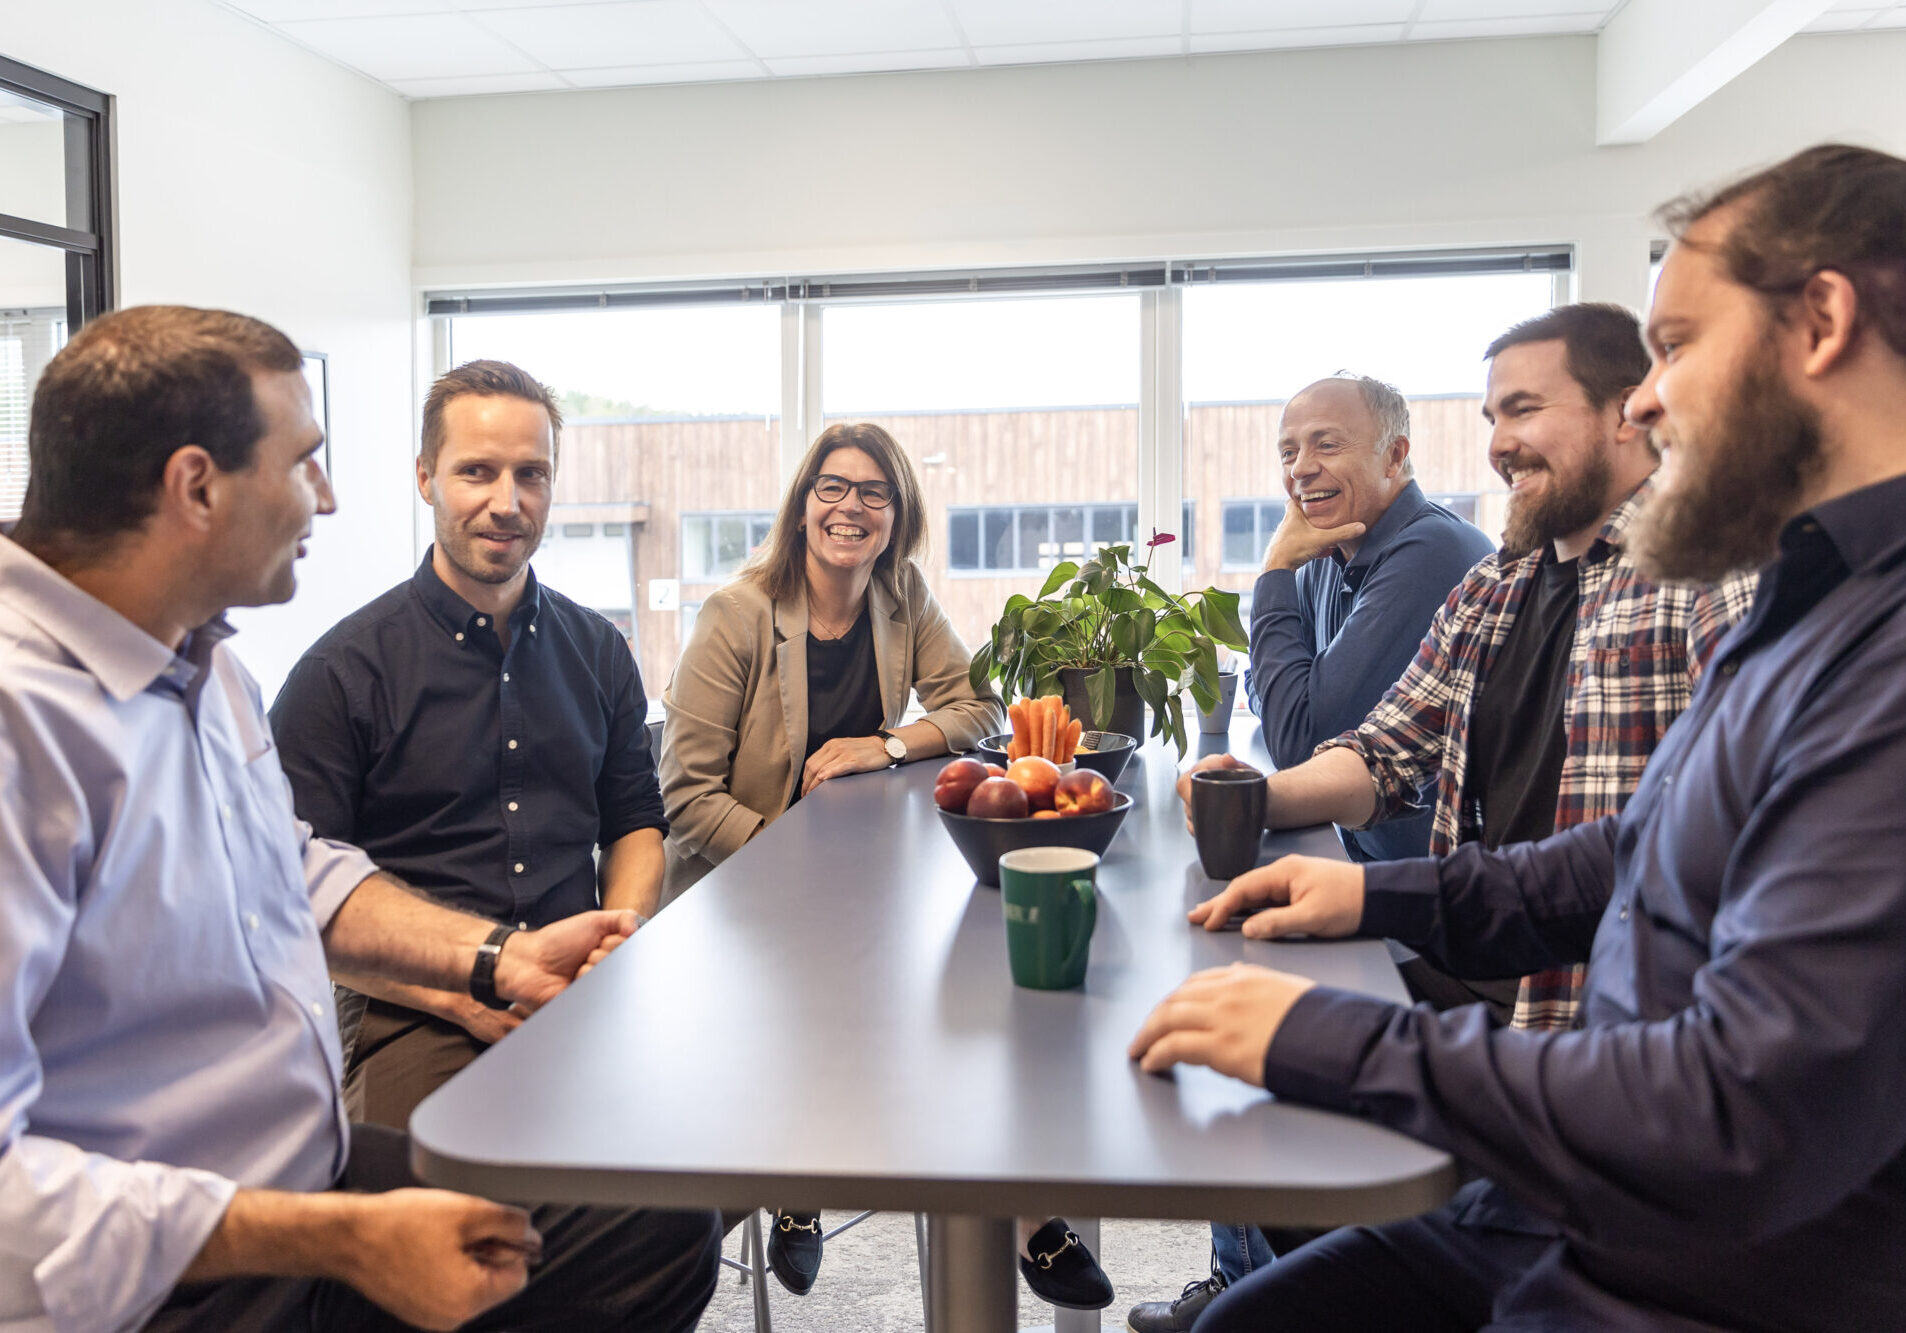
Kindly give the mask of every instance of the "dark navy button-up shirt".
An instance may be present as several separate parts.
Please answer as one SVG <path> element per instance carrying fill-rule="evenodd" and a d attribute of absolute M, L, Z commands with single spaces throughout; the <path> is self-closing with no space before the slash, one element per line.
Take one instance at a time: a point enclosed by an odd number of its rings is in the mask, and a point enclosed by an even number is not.
<path fill-rule="evenodd" d="M 1251 667 L 1246 686 L 1251 705 L 1260 713 L 1266 744 L 1278 768 L 1290 768 L 1309 758 L 1318 744 L 1355 728 L 1404 674 L 1438 610 L 1471 567 L 1495 548 L 1480 530 L 1430 500 L 1410 481 L 1371 528 L 1349 561 L 1332 551 L 1294 571 L 1272 570 L 1260 575 L 1253 594 L 1250 634 Z M 1434 811 L 1427 809 L 1365 830 L 1341 832 L 1347 850 L 1358 860 L 1387 860 L 1426 854 Z"/>
<path fill-rule="evenodd" d="M 442 583 L 427 552 L 415 576 L 344 619 L 309 649 L 290 674 L 270 714 L 299 815 L 322 834 L 359 845 L 383 868 L 446 901 L 495 920 L 540 926 L 598 905 L 594 851 L 640 828 L 666 829 L 648 730 L 644 689 L 627 643 L 606 619 L 531 580 L 511 619 L 507 652 L 491 622 Z"/>
<path fill-rule="evenodd" d="M 1497 1310 L 1558 1326 L 1668 1327 L 1667 1312 L 1730 1328 L 1906 1328 L 1906 755 L 1906 477 L 1823 503 L 1788 526 L 1748 618 L 1723 641 L 1689 708 L 1660 744 L 1625 812 L 1532 844 L 1369 868 L 1362 933 L 1404 938 L 1463 975 L 1512 975 L 1588 957 L 1583 1031 L 1533 1032 L 1494 1028 L 1481 1010 L 1406 1010 L 1318 987 L 1300 997 L 1267 1052 L 1264 1078 L 1273 1093 L 1361 1113 L 1456 1153 L 1563 1227 L 1564 1237 Z"/>

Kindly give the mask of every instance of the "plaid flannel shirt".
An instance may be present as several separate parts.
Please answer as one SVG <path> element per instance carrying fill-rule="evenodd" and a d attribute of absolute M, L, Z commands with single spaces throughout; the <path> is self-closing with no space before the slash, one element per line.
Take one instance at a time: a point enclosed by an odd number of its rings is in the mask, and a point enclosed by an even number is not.
<path fill-rule="evenodd" d="M 1650 480 L 1614 511 L 1579 564 L 1579 601 L 1568 674 L 1567 750 L 1561 773 L 1555 831 L 1620 812 L 1659 741 L 1688 704 L 1702 668 L 1727 630 L 1747 613 L 1758 575 L 1736 575 L 1714 586 L 1662 585 L 1645 579 L 1623 545 L 1623 535 L 1653 490 Z M 1377 796 L 1371 825 L 1420 807 L 1420 794 L 1434 785 L 1435 799 L 1429 854 L 1439 856 L 1480 835 L 1479 799 L 1466 788 L 1468 731 L 1476 694 L 1517 616 L 1543 557 L 1541 549 L 1507 563 L 1496 553 L 1479 561 L 1438 612 L 1411 665 L 1359 727 L 1317 748 L 1347 747 L 1359 754 L 1371 772 Z M 1585 967 L 1580 965 L 1523 977 L 1512 1022 L 1517 1027 L 1554 1029 L 1574 1026 Z"/>

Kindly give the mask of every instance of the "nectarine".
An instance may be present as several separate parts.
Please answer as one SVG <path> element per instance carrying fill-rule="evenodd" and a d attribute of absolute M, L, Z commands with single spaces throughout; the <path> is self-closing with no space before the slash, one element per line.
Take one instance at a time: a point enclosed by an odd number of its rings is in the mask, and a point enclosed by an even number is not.
<path fill-rule="evenodd" d="M 1112 786 L 1101 773 L 1086 769 L 1077 769 L 1060 778 L 1053 795 L 1054 808 L 1062 815 L 1073 816 L 1104 812 L 1112 809 L 1115 803 Z"/>
<path fill-rule="evenodd" d="M 964 812 L 973 791 L 988 778 L 987 767 L 979 761 L 969 758 L 958 758 L 945 765 L 936 776 L 933 794 L 933 799 L 940 808 L 958 813 Z"/>
<path fill-rule="evenodd" d="M 1008 768 L 1006 776 L 1024 790 L 1032 809 L 1040 810 L 1054 808 L 1054 792 L 1061 778 L 1060 770 L 1051 760 L 1038 756 L 1027 756 L 1014 761 Z"/>
<path fill-rule="evenodd" d="M 974 789 L 965 811 L 968 816 L 979 818 L 1004 819 L 1026 818 L 1030 810 L 1025 791 L 1008 778 L 989 778 Z"/>

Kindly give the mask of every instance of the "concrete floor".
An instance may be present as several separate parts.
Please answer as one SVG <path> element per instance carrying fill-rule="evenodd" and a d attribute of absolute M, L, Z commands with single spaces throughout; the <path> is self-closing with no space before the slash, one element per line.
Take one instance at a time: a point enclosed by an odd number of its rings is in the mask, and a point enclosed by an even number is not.
<path fill-rule="evenodd" d="M 902 1333 L 923 1328 L 913 1215 L 881 1213 L 828 1243 L 823 1266 L 814 1289 L 804 1297 L 791 1296 L 770 1274 L 767 1284 L 775 1333 Z M 1209 1229 L 1204 1224 L 1110 1219 L 1103 1221 L 1099 1257 L 1118 1294 L 1102 1315 L 1102 1329 L 1125 1329 L 1125 1312 L 1136 1302 L 1176 1297 L 1185 1284 L 1209 1271 Z M 702 1333 L 753 1333 L 751 1292 L 733 1270 L 726 1270 L 700 1325 Z M 1054 1313 L 1021 1283 L 1018 1320 L 1021 1328 L 1052 1324 Z M 741 1232 L 732 1232 L 724 1250 L 730 1258 L 739 1256 Z M 824 1230 L 838 1225 L 852 1214 L 824 1213 Z"/>

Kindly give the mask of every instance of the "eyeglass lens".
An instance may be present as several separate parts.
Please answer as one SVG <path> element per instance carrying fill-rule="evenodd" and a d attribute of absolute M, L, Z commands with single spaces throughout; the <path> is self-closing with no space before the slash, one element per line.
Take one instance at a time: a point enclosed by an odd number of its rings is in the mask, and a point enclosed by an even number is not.
<path fill-rule="evenodd" d="M 894 497 L 894 489 L 890 483 L 878 480 L 854 482 L 829 474 L 822 474 L 815 479 L 812 488 L 816 496 L 824 502 L 833 503 L 845 498 L 850 489 L 857 490 L 862 502 L 871 508 L 884 508 L 891 504 Z"/>

